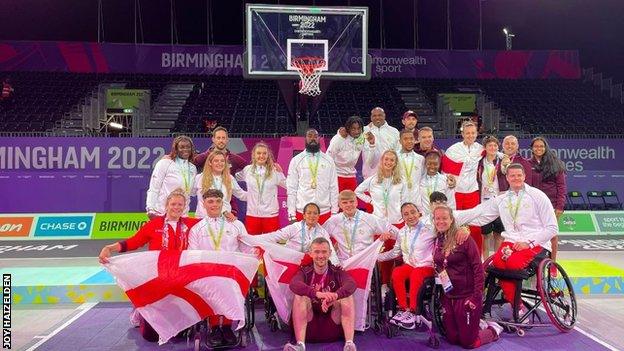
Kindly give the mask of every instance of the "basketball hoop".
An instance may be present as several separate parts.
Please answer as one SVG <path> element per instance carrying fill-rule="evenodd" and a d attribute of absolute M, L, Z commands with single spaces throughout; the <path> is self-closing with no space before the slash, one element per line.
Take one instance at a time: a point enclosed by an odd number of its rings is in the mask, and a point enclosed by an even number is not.
<path fill-rule="evenodd" d="M 326 61 L 320 57 L 315 57 L 305 56 L 292 59 L 292 66 L 295 67 L 299 74 L 300 78 L 300 88 L 299 93 L 311 96 L 317 96 L 321 94 L 320 85 L 320 78 L 322 73 L 321 68 L 326 65 Z"/>

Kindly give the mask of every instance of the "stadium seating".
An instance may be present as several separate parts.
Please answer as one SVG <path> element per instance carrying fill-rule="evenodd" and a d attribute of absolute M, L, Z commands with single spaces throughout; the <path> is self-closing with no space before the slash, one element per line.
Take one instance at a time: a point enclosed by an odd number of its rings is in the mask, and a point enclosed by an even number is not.
<path fill-rule="evenodd" d="M 621 134 L 624 130 L 624 107 L 591 84 L 578 80 L 485 80 L 373 79 L 369 82 L 337 81 L 331 83 L 316 113 L 310 116 L 310 125 L 324 134 L 334 134 L 350 115 L 360 115 L 367 121 L 372 107 L 379 106 L 384 107 L 390 125 L 401 127 L 401 113 L 411 107 L 421 115 L 420 125 L 428 125 L 439 131 L 434 109 L 437 94 L 447 92 L 480 91 L 501 108 L 505 117 L 520 125 L 525 134 Z M 261 133 L 292 134 L 296 129 L 288 114 L 286 104 L 277 84 L 268 80 L 245 80 L 239 76 L 199 76 L 131 74 L 81 74 L 57 72 L 0 72 L 0 77 L 9 76 L 16 91 L 12 103 L 0 105 L 0 129 L 6 132 L 50 131 L 65 115 L 78 111 L 81 103 L 95 92 L 100 83 L 124 82 L 128 88 L 146 88 L 152 91 L 152 107 L 157 101 L 160 93 L 168 84 L 187 83 L 195 85 L 170 132 L 201 133 L 206 131 L 204 121 L 214 121 L 235 133 Z"/>

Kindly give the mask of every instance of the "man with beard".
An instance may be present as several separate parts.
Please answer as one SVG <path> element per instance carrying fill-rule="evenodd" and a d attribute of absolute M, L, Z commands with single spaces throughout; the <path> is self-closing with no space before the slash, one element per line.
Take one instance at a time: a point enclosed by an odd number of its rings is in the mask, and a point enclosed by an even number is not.
<path fill-rule="evenodd" d="M 236 154 L 232 153 L 226 148 L 229 140 L 228 132 L 226 128 L 219 126 L 214 129 L 212 135 L 212 145 L 207 150 L 202 153 L 196 154 L 193 160 L 193 164 L 198 167 L 199 172 L 202 171 L 209 154 L 214 150 L 218 150 L 226 154 L 226 162 L 230 164 L 230 171 L 231 175 L 234 175 L 245 167 L 247 163 L 242 157 Z M 238 203 L 233 197 L 230 202 L 232 214 L 237 215 L 238 211 Z"/>
<path fill-rule="evenodd" d="M 247 163 L 241 156 L 231 153 L 227 148 L 228 140 L 229 142 L 228 131 L 223 127 L 218 127 L 214 129 L 212 139 L 212 145 L 205 152 L 196 155 L 193 159 L 193 162 L 201 172 L 208 156 L 215 149 L 225 153 L 227 158 L 227 161 L 230 165 L 231 174 L 234 175 L 245 167 Z"/>
<path fill-rule="evenodd" d="M 338 212 L 338 186 L 336 168 L 333 159 L 326 154 L 320 151 L 319 136 L 315 129 L 308 129 L 305 138 L 305 150 L 292 158 L 289 164 L 287 179 L 287 208 L 290 221 L 301 221 L 303 217 L 303 207 L 309 203 L 316 203 L 320 210 L 319 223 L 323 224 L 332 214 Z"/>
<path fill-rule="evenodd" d="M 376 107 L 371 110 L 371 123 L 364 127 L 364 134 L 371 133 L 374 135 L 379 155 L 388 150 L 397 150 L 399 146 L 399 131 L 395 128 L 389 125 L 386 121 L 385 111 L 380 107 Z M 377 166 L 379 162 L 379 158 L 377 158 L 373 164 L 363 164 L 362 170 L 363 176 L 365 179 L 375 174 L 377 170 Z M 364 158 L 367 159 L 371 156 L 371 150 L 363 149 Z"/>
<path fill-rule="evenodd" d="M 355 166 L 364 148 L 370 151 L 367 158 L 362 159 L 365 164 L 370 164 L 380 157 L 378 154 L 374 136 L 371 132 L 366 135 L 362 134 L 363 126 L 363 122 L 361 118 L 357 116 L 352 116 L 347 119 L 344 127 L 341 127 L 338 132 L 331 140 L 326 153 L 333 158 L 337 170 L 339 191 L 346 190 L 353 190 L 357 187 L 356 170 Z"/>
<path fill-rule="evenodd" d="M 418 121 L 418 117 L 417 113 L 411 110 L 408 110 L 403 114 L 402 119 L 402 123 L 405 129 L 413 133 L 414 137 L 416 141 L 416 144 L 418 144 L 418 133 L 419 129 L 417 127 Z"/>

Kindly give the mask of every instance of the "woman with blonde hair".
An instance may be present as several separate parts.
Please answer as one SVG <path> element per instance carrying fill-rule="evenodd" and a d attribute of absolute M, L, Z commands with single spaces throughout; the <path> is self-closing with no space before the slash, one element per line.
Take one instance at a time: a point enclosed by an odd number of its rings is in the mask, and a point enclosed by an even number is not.
<path fill-rule="evenodd" d="M 398 156 L 396 152 L 392 150 L 387 150 L 382 155 L 377 170 L 376 174 L 366 179 L 356 188 L 355 193 L 360 200 L 373 205 L 373 214 L 381 218 L 385 218 L 392 224 L 400 228 L 404 225 L 400 210 L 401 204 L 406 201 L 407 189 L 402 179 L 400 166 L 398 162 Z M 371 194 L 367 196 L 366 192 Z"/>
<path fill-rule="evenodd" d="M 231 211 L 231 206 L 230 202 L 233 195 L 241 201 L 246 201 L 247 197 L 247 192 L 243 190 L 234 178 L 230 173 L 230 167 L 226 160 L 226 154 L 218 150 L 214 150 L 209 154 L 202 173 L 198 174 L 195 179 L 195 192 L 200 200 L 204 192 L 209 189 L 215 189 L 219 190 L 224 194 L 223 203 L 223 215 L 230 221 L 236 220 L 236 216 Z M 202 201 L 198 201 L 195 217 L 204 218 L 207 214 Z"/>
<path fill-rule="evenodd" d="M 99 259 L 100 263 L 105 264 L 109 263 L 109 257 L 116 252 L 122 253 L 139 249 L 147 244 L 149 250 L 173 250 L 180 251 L 188 249 L 188 239 L 190 230 L 199 220 L 195 218 L 184 217 L 184 209 L 188 207 L 188 196 L 184 189 L 178 188 L 169 193 L 164 202 L 165 212 L 162 216 L 157 216 L 152 218 L 139 229 L 136 234 L 129 238 L 103 247 L 99 255 Z M 131 323 L 135 326 L 140 327 L 141 334 L 147 340 L 153 342 L 158 341 L 158 335 L 147 321 L 139 314 L 137 310 L 133 310 L 130 316 Z"/>
<path fill-rule="evenodd" d="M 252 163 L 236 174 L 236 180 L 247 183 L 247 211 L 245 221 L 245 225 L 248 233 L 253 235 L 267 233 L 275 231 L 280 228 L 279 219 L 279 204 L 277 199 L 278 191 L 278 186 L 286 188 L 286 179 L 281 168 L 275 161 L 272 152 L 266 143 L 262 142 L 257 142 L 253 148 L 251 153 Z"/>
<path fill-rule="evenodd" d="M 481 316 L 485 275 L 481 261 L 481 253 L 474 240 L 471 236 L 461 244 L 457 241 L 458 229 L 452 209 L 445 205 L 439 205 L 433 211 L 433 219 L 437 236 L 433 253 L 434 269 L 444 291 L 441 301 L 443 314 L 442 318 L 447 339 L 451 344 L 458 345 L 464 348 L 476 348 L 498 339 L 502 330 L 501 326 L 494 322 L 480 320 Z"/>
<path fill-rule="evenodd" d="M 173 141 L 170 153 L 159 160 L 156 164 L 152 173 L 146 199 L 146 208 L 147 214 L 150 219 L 165 214 L 165 201 L 169 194 L 175 189 L 182 189 L 185 193 L 187 197 L 193 195 L 194 182 L 197 172 L 196 168 L 192 162 L 195 152 L 192 140 L 187 136 L 181 135 L 176 137 Z M 189 202 L 187 201 L 183 214 L 186 215 L 189 210 Z"/>
<path fill-rule="evenodd" d="M 373 208 L 373 215 L 385 219 L 399 229 L 405 225 L 401 213 L 401 206 L 404 202 L 408 202 L 408 189 L 404 181 L 403 183 L 397 152 L 390 150 L 386 150 L 382 155 L 377 170 L 376 174 L 366 179 L 356 188 L 355 192 L 358 198 L 366 203 L 372 204 Z M 393 261 L 381 262 L 380 267 L 382 282 L 384 285 L 389 283 L 393 266 Z M 395 240 L 389 239 L 384 242 L 384 251 L 394 248 Z M 366 195 L 367 191 L 370 195 Z"/>

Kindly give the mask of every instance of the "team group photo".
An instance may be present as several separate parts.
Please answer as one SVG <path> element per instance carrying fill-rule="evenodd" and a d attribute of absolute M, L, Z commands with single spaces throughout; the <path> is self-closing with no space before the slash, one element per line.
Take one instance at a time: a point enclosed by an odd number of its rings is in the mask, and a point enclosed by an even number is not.
<path fill-rule="evenodd" d="M 559 3 L 491 1 L 354 1 L 254 2 L 105 0 L 31 5 L 12 0 L 0 5 L 0 125 L 0 188 L 5 200 L 0 210 L 0 268 L 3 278 L 3 350 L 345 350 L 613 350 L 624 349 L 619 321 L 624 317 L 624 213 L 619 196 L 623 191 L 624 92 L 616 58 L 624 55 L 621 42 L 601 35 L 619 28 L 617 17 L 624 9 L 618 1 Z M 575 22 L 593 28 L 554 33 L 552 27 Z"/>

